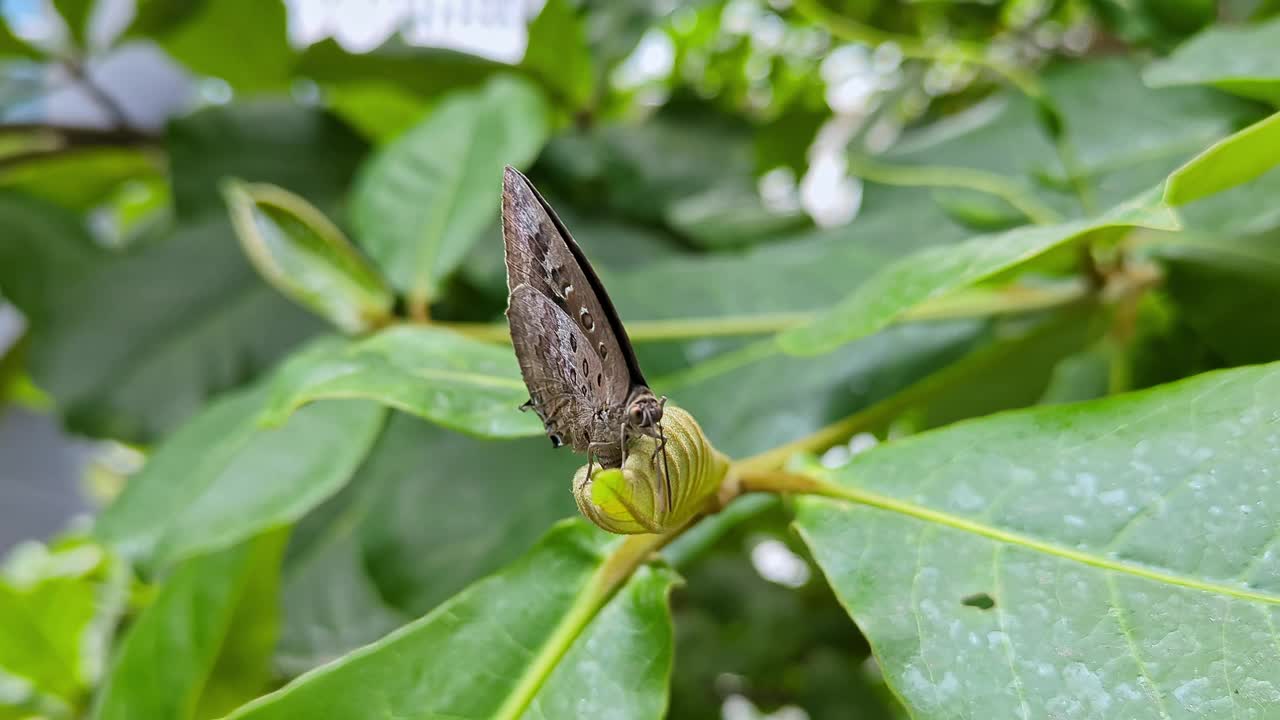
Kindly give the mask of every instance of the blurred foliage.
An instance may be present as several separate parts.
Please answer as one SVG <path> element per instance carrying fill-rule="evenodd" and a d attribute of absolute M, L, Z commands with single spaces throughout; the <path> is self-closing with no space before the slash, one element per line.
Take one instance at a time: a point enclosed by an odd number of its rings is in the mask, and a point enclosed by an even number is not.
<path fill-rule="evenodd" d="M 946 612 L 971 629 L 1018 611 L 988 587 L 936 611 L 921 572 L 895 586 L 927 551 L 966 578 L 986 574 L 990 557 L 901 525 L 870 541 L 834 506 L 802 502 L 803 538 L 789 531 L 796 503 L 747 497 L 688 529 L 657 561 L 571 517 L 570 477 L 581 458 L 551 452 L 534 417 L 515 411 L 526 393 L 504 335 L 505 282 L 498 224 L 502 167 L 527 171 L 591 258 L 625 321 L 652 386 L 694 415 L 715 446 L 748 467 L 774 468 L 807 451 L 833 469 L 880 442 L 861 467 L 891 456 L 910 468 L 969 451 L 961 442 L 923 458 L 898 438 L 1006 409 L 1041 406 L 1018 434 L 1028 446 L 1079 419 L 1149 402 L 1124 398 L 1070 406 L 1145 387 L 1174 407 L 1195 405 L 1174 382 L 1208 371 L 1280 361 L 1280 328 L 1265 308 L 1280 294 L 1278 126 L 1280 6 L 1266 0 L 1007 0 L 927 3 L 884 0 L 547 0 L 525 18 L 524 3 L 375 4 L 266 0 L 136 0 L 133 14 L 112 24 L 107 2 L 57 0 L 0 26 L 0 297 L 26 318 L 24 335 L 0 352 L 0 401 L 44 407 L 72 433 L 135 445 L 149 457 L 85 533 L 13 550 L 0 577 L 0 718 L 362 717 L 373 703 L 396 717 L 791 718 L 1120 717 L 1096 706 L 1097 656 L 1023 685 L 939 661 Z M 1249 553 L 1239 601 L 1277 603 L 1264 543 L 1274 495 L 1232 501 L 1258 510 L 1219 544 Z M 1152 680 L 1107 666 L 1164 706 L 1178 682 L 1267 708 L 1258 677 L 1180 667 Z M 1134 483 L 1135 514 L 1207 533 L 1219 526 L 1193 512 L 1165 517 L 1158 491 Z M 914 517 L 983 529 L 961 484 Z M 1050 518 L 1094 516 L 1047 465 L 1041 466 Z M 882 508 L 929 500 L 924 470 L 865 502 Z M 1094 551 L 1041 525 L 991 529 L 1047 547 Z M 1249 459 L 1276 449 L 1236 446 L 1229 428 L 1206 435 L 1204 450 Z M 1170 561 L 1167 580 L 1220 589 L 1220 577 Z M 1028 642 L 1015 626 L 984 629 L 982 647 Z M 512 57 L 480 56 L 465 38 L 515 42 Z M 1225 717 L 1222 697 L 1182 704 L 1187 717 Z M 1105 641 L 1149 652 L 1158 642 L 1129 631 Z M 885 477 L 840 470 L 846 495 Z M 770 575 L 769 558 L 807 576 L 793 583 Z M 1169 611 L 1194 630 L 1229 621 Z M 1010 463 L 975 464 L 974 476 L 1002 478 Z M 1156 438 L 1168 428 L 1141 415 L 1132 426 Z M 324 665 L 266 700 L 242 704 Z M 1130 616 L 1117 599 L 1096 617 Z"/>

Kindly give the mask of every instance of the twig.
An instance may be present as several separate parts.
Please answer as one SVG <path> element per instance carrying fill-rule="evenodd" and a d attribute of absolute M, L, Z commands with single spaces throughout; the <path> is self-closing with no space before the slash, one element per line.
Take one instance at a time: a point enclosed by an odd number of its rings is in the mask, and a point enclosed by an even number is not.
<path fill-rule="evenodd" d="M 91 76 L 88 69 L 81 61 L 74 59 L 64 59 L 62 65 L 71 77 L 86 90 L 89 94 L 108 115 L 114 127 L 120 129 L 132 127 L 132 123 L 124 107 L 106 92 Z"/>
<path fill-rule="evenodd" d="M 25 134 L 39 137 L 42 142 L 35 143 L 35 147 L 0 156 L 0 170 L 27 162 L 87 148 L 104 147 L 153 147 L 159 144 L 158 136 L 130 127 L 122 127 L 107 129 L 43 124 L 0 124 L 0 135 Z"/>

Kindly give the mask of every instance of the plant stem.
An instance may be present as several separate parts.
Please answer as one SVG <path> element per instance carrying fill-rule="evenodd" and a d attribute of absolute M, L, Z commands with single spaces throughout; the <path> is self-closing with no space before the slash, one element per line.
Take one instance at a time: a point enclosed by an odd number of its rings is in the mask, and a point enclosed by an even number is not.
<path fill-rule="evenodd" d="M 63 59 L 62 66 L 68 73 L 91 97 L 106 113 L 116 129 L 130 128 L 132 124 L 128 115 L 123 106 L 112 97 L 92 78 L 86 65 L 80 59 Z"/>
<path fill-rule="evenodd" d="M 902 321 L 957 319 L 1029 312 L 1070 304 L 1086 296 L 1090 290 L 1084 283 L 1073 282 L 1043 287 L 1033 287 L 1013 285 L 994 289 L 971 289 L 928 300 L 903 314 Z M 628 336 L 635 342 L 650 342 L 770 334 L 803 324 L 813 317 L 812 313 L 765 313 L 757 316 L 731 316 L 720 318 L 697 318 L 651 321 L 638 321 L 627 323 Z M 462 322 L 433 322 L 435 326 L 449 329 L 477 340 L 496 343 L 510 343 L 509 330 L 505 324 Z"/>
<path fill-rule="evenodd" d="M 858 433 L 881 427 L 907 409 L 939 393 L 964 381 L 973 374 L 1003 360 L 1044 336 L 1059 331 L 1060 322 L 1048 322 L 1018 341 L 997 344 L 975 352 L 961 360 L 917 382 L 901 392 L 822 428 L 806 436 L 734 463 L 731 471 L 741 475 L 775 470 L 782 467 L 793 455 L 805 452 L 819 452 Z"/>
<path fill-rule="evenodd" d="M 540 652 L 500 709 L 492 716 L 499 720 L 514 720 L 522 716 L 565 654 L 590 622 L 639 567 L 655 553 L 686 529 L 687 525 L 683 528 L 663 535 L 636 535 L 627 537 L 596 571 L 584 592 L 580 595 L 545 643 L 546 652 Z"/>

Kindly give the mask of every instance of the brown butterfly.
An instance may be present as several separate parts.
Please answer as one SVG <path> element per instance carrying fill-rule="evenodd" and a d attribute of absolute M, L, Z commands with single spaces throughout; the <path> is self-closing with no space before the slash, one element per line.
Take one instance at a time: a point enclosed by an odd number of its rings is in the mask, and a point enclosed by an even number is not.
<path fill-rule="evenodd" d="M 668 507 L 672 496 L 661 421 L 666 397 L 658 399 L 647 385 L 625 330 L 599 278 L 552 208 L 521 172 L 507 166 L 504 176 L 502 215 L 509 296 L 507 314 L 514 348 L 531 399 L 520 409 L 536 411 L 554 447 L 565 445 L 588 456 L 588 476 L 595 460 L 605 467 L 620 467 L 628 454 L 629 441 L 640 434 L 660 440 L 651 461 L 662 451 Z"/>

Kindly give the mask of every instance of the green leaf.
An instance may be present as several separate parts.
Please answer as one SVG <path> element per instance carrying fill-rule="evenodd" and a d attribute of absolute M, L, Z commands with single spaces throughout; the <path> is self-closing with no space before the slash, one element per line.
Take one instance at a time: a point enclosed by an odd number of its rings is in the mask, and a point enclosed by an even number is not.
<path fill-rule="evenodd" d="M 89 29 L 89 21 L 96 4 L 96 0 L 53 0 L 53 6 L 65 22 L 73 40 L 78 47 L 84 48 Z"/>
<path fill-rule="evenodd" d="M 1256 179 L 1280 163 L 1280 113 L 1277 113 L 1216 143 L 1170 175 L 1166 185 L 1164 201 L 1172 205 L 1182 205 Z"/>
<path fill-rule="evenodd" d="M 197 74 L 220 77 L 235 90 L 248 93 L 278 91 L 288 87 L 296 57 L 288 41 L 285 3 L 279 0 L 218 0 L 200 4 L 194 15 L 160 38 L 160 45 L 173 57 Z M 234 51 L 228 52 L 227 38 L 234 38 Z"/>
<path fill-rule="evenodd" d="M 161 567 L 199 553 L 228 547 L 263 531 L 290 524 L 338 490 L 348 481 L 377 437 L 384 413 L 373 403 L 347 401 L 319 403 L 302 410 L 277 429 L 262 429 L 257 422 L 265 387 L 221 398 L 167 438 L 97 521 L 95 534 L 131 557 L 146 560 L 151 567 Z"/>
<path fill-rule="evenodd" d="M 503 166 L 525 167 L 537 154 L 549 134 L 547 106 L 535 88 L 515 78 L 498 77 L 480 91 L 460 92 L 443 99 L 424 120 L 377 152 L 367 164 L 353 191 L 352 218 L 360 240 L 397 288 L 408 293 L 412 303 L 423 304 L 434 297 L 441 281 L 460 263 L 473 242 L 498 214 Z"/>
<path fill-rule="evenodd" d="M 46 199 L 74 210 L 85 211 L 99 204 L 124 183 L 135 180 L 145 181 L 161 177 L 162 165 L 154 154 L 146 150 L 135 148 L 85 148 L 75 151 L 24 162 L 0 172 L 0 187 L 9 188 Z"/>
<path fill-rule="evenodd" d="M 171 157 L 174 203 L 180 217 L 200 216 L 207 212 L 225 213 L 221 184 L 229 178 L 274 184 L 303 197 L 325 211 L 343 195 L 367 149 L 365 141 L 332 115 L 282 100 L 263 100 L 207 108 L 170 123 L 166 145 Z"/>
<path fill-rule="evenodd" d="M 381 143 L 388 141 L 407 131 L 423 117 L 431 106 L 429 101 L 393 83 L 382 81 L 364 81 L 325 86 L 324 92 L 327 105 L 331 110 L 372 142 Z"/>
<path fill-rule="evenodd" d="M 233 225 L 247 255 L 261 274 L 283 293 L 327 319 L 345 332 L 357 333 L 388 323 L 395 297 L 382 278 L 325 215 L 300 197 L 273 185 L 228 183 L 225 192 Z"/>
<path fill-rule="evenodd" d="M 5 18 L 0 17 L 0 58 L 21 58 L 33 60 L 39 60 L 42 56 L 42 52 L 16 36 Z"/>
<path fill-rule="evenodd" d="M 295 674 L 333 659 L 428 611 L 473 582 L 517 558 L 555 522 L 576 513 L 568 482 L 583 458 L 567 451 L 554 452 L 544 437 L 500 442 L 472 439 L 404 414 L 393 414 L 374 449 L 345 490 L 304 519 L 297 528 L 286 565 L 285 622 L 279 664 Z"/>
<path fill-rule="evenodd" d="M 78 216 L 45 200 L 10 191 L 0 191 L 0 224 L 7 229 L 0 237 L 0 292 L 23 312 L 33 325 L 44 323 L 58 300 L 61 288 L 59 283 L 72 283 L 93 269 L 103 258 L 102 250 L 94 245 Z"/>
<path fill-rule="evenodd" d="M 1187 85 L 1212 85 L 1225 91 L 1274 103 L 1280 102 L 1280 59 L 1274 51 L 1280 41 L 1280 17 L 1254 25 L 1215 25 L 1198 34 L 1167 57 L 1155 61 L 1148 66 L 1143 77 L 1146 83 L 1155 87 Z"/>
<path fill-rule="evenodd" d="M 1274 704 L 1280 676 L 1270 627 L 1280 600 L 1280 570 L 1270 549 L 1280 491 L 1269 475 L 1280 451 L 1275 432 L 1280 365 L 1212 373 L 1141 393 L 1086 403 L 1003 414 L 894 443 L 856 457 L 825 491 L 841 499 L 803 499 L 797 525 L 838 596 L 870 641 L 885 676 L 915 718 L 1079 716 L 1141 718 L 1264 716 Z"/>
<path fill-rule="evenodd" d="M 609 597 L 611 571 L 617 567 L 619 540 L 576 520 L 560 524 L 521 560 L 464 591 L 433 612 L 376 643 L 302 677 L 278 691 L 245 706 L 230 716 L 239 720 L 300 717 L 367 718 L 370 707 L 395 717 L 480 717 L 500 719 L 524 717 L 573 717 L 660 718 L 666 706 L 666 687 L 672 655 L 672 630 L 666 597 L 676 577 L 664 568 L 641 566 L 618 592 Z"/>
<path fill-rule="evenodd" d="M 165 579 L 151 604 L 137 617 L 123 638 L 92 715 L 95 720 L 132 720 L 142 717 L 196 720 L 221 714 L 262 692 L 267 686 L 270 654 L 277 630 L 276 590 L 280 559 L 287 533 L 278 530 L 225 551 L 186 561 Z"/>
<path fill-rule="evenodd" d="M 1172 210 L 1156 201 L 1152 193 L 1148 193 L 1095 219 L 1074 221 L 1050 226 L 1028 226 L 994 235 L 976 237 L 961 244 L 927 249 L 892 264 L 829 311 L 808 324 L 785 332 L 779 336 L 779 344 L 787 352 L 800 355 L 818 354 L 830 351 L 845 343 L 884 328 L 924 301 L 961 289 L 1030 261 L 1058 247 L 1110 228 L 1143 227 L 1168 230 L 1178 229 L 1178 221 Z"/>
<path fill-rule="evenodd" d="M 100 547 L 72 537 L 47 547 L 30 541 L 17 546 L 7 555 L 0 581 L 0 672 L 29 683 L 37 692 L 57 698 L 72 707 L 81 704 L 84 695 L 101 676 L 114 626 L 123 610 L 129 579 L 127 567 Z"/>
<path fill-rule="evenodd" d="M 135 0 L 135 12 L 132 22 L 123 34 L 123 38 L 163 36 L 194 16 L 201 9 L 206 0 Z"/>
<path fill-rule="evenodd" d="M 281 674 L 291 677 L 332 661 L 361 646 L 372 642 L 410 621 L 413 617 L 388 606 L 379 595 L 379 590 L 368 574 L 357 538 L 353 537 L 349 524 L 300 554 L 284 570 L 281 602 L 283 613 L 281 635 L 275 651 L 274 664 Z"/>
<path fill-rule="evenodd" d="M 386 83 L 417 96 L 424 101 L 453 90 L 480 86 L 495 75 L 512 71 L 510 66 L 473 55 L 434 48 L 413 47 L 394 40 L 371 52 L 354 54 L 346 51 L 334 39 L 325 39 L 306 48 L 297 62 L 297 74 L 312 79 L 324 87 L 367 84 L 372 81 Z"/>
<path fill-rule="evenodd" d="M 1280 289 L 1280 251 L 1275 234 L 1247 238 L 1233 239 L 1182 233 L 1152 246 L 1151 250 L 1166 272 L 1165 290 L 1176 305 L 1181 317 L 1218 356 L 1230 364 L 1246 364 L 1272 361 L 1280 357 L 1280 316 L 1256 310 L 1267 306 Z"/>
<path fill-rule="evenodd" d="M 144 246 L 137 251 L 98 262 L 82 277 L 63 278 L 54 267 L 52 275 L 30 279 L 43 285 L 42 305 L 33 306 L 35 324 L 28 368 L 39 385 L 53 395 L 69 427 L 88 434 L 134 439 L 157 438 L 200 409 L 209 396 L 241 384 L 321 328 L 317 321 L 262 283 L 236 246 L 233 234 L 224 217 L 176 227 L 173 236 Z M 12 238 L 33 248 L 47 238 L 42 233 Z"/>
<path fill-rule="evenodd" d="M 587 44 L 583 24 L 573 3 L 568 0 L 547 0 L 538 15 L 528 27 L 528 44 L 521 66 L 540 79 L 570 111 L 588 110 L 595 99 L 596 70 L 590 49 Z"/>
<path fill-rule="evenodd" d="M 515 437 L 542 434 L 542 427 L 536 416 L 517 411 L 529 396 L 511 349 L 472 340 L 450 330 L 428 327 L 401 326 L 387 329 L 374 336 L 342 346 L 322 346 L 291 359 L 277 374 L 263 421 L 277 424 L 302 405 L 325 398 L 366 398 L 411 413 L 453 429 L 485 437 Z"/>

